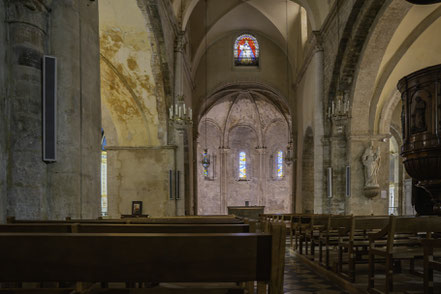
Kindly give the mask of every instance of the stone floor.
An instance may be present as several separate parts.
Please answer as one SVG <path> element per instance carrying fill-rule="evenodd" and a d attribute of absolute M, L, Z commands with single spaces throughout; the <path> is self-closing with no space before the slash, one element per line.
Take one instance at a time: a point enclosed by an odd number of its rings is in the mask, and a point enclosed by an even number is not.
<path fill-rule="evenodd" d="M 338 294 L 349 293 L 340 289 L 332 283 L 332 282 L 321 277 L 310 269 L 305 265 L 294 255 L 293 255 L 287 250 L 285 261 L 284 293 L 289 294 L 293 293 L 298 294 L 316 293 L 319 294 Z"/>

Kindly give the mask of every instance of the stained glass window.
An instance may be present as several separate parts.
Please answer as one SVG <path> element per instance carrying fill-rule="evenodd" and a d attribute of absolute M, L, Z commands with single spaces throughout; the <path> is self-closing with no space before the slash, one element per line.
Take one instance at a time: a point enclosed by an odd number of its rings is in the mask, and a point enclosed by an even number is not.
<path fill-rule="evenodd" d="M 247 162 L 246 153 L 244 152 L 240 152 L 239 155 L 239 179 L 246 179 L 247 177 Z"/>
<path fill-rule="evenodd" d="M 234 46 L 234 60 L 236 66 L 257 66 L 259 63 L 259 45 L 256 39 L 253 35 L 249 34 L 241 34 L 236 40 Z"/>
<path fill-rule="evenodd" d="M 102 130 L 101 149 L 102 149 L 101 154 L 101 212 L 102 216 L 106 216 L 108 212 L 107 185 L 107 152 L 105 148 L 107 144 L 105 135 L 104 134 L 104 130 Z"/>
<path fill-rule="evenodd" d="M 282 178 L 283 176 L 283 153 L 282 151 L 278 151 L 277 156 L 277 178 Z"/>
<path fill-rule="evenodd" d="M 208 160 L 208 152 L 209 151 L 205 150 L 202 155 L 203 156 L 202 161 L 203 169 L 203 173 L 204 177 L 208 177 L 209 176 L 208 169 L 209 165 Z"/>

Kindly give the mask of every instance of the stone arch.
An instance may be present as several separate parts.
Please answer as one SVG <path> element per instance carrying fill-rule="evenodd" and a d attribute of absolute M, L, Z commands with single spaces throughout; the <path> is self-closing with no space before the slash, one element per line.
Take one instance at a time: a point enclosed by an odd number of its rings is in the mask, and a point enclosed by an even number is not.
<path fill-rule="evenodd" d="M 314 213 L 314 150 L 314 138 L 312 128 L 308 127 L 306 130 L 303 141 L 302 164 L 302 213 Z"/>
<path fill-rule="evenodd" d="M 399 91 L 398 90 L 394 91 L 394 92 L 392 97 L 386 101 L 386 103 L 383 107 L 381 114 L 379 125 L 379 133 L 382 134 L 387 134 L 390 132 L 391 126 L 392 116 L 396 108 L 399 104 L 401 100 L 401 96 Z"/>
<path fill-rule="evenodd" d="M 440 6 L 427 16 L 413 28 L 407 37 L 403 41 L 378 74 L 375 90 L 372 97 L 372 101 L 370 105 L 369 117 L 370 127 L 375 133 L 379 132 L 379 128 L 381 124 L 381 108 L 383 107 L 380 100 L 384 94 L 383 91 L 389 81 L 389 79 L 398 65 L 403 62 L 403 58 L 411 46 L 421 35 L 424 32 L 438 20 L 441 16 L 441 6 Z M 433 65 L 423 62 L 420 64 L 423 66 Z M 394 88 L 394 94 L 389 96 L 395 97 L 396 93 Z M 410 73 L 410 71 L 402 74 L 404 75 Z M 389 104 L 386 98 L 385 104 Z M 398 83 L 397 79 L 396 83 Z"/>
<path fill-rule="evenodd" d="M 369 1 L 357 0 L 352 7 L 342 32 L 341 38 L 339 41 L 337 56 L 334 63 L 332 79 L 331 78 L 328 96 L 330 102 L 334 98 L 339 91 L 347 93 L 350 91 L 353 83 L 353 78 L 359 59 L 362 54 L 362 50 L 366 40 L 370 32 L 370 28 L 383 7 L 385 0 L 373 1 Z"/>

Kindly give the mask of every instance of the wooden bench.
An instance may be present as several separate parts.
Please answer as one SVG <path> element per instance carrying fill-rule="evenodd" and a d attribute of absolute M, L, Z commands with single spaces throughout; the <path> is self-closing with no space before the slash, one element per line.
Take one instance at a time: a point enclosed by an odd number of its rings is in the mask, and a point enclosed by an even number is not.
<path fill-rule="evenodd" d="M 5 294 L 176 294 L 245 294 L 244 289 L 236 288 L 237 289 L 215 288 L 181 288 L 159 287 L 155 288 L 103 288 L 105 289 L 97 288 L 93 288 L 81 291 L 70 288 L 63 288 L 57 289 L 53 288 L 23 289 L 0 289 L 0 293 Z"/>
<path fill-rule="evenodd" d="M 233 223 L 239 224 L 244 222 L 241 219 L 233 216 L 216 216 L 218 217 L 210 216 L 207 217 L 203 216 L 188 216 L 184 217 L 174 217 L 152 218 L 135 218 L 113 219 L 72 219 L 68 218 L 64 220 L 19 220 L 12 217 L 7 218 L 7 223 L 27 223 L 48 223 L 97 223 L 120 224 L 125 224 L 129 223 L 142 224 L 142 223 L 149 224 L 235 224 Z"/>
<path fill-rule="evenodd" d="M 50 223 L 46 224 L 34 223 L 17 223 L 11 224 L 0 225 L 0 233 L 16 232 L 29 233 L 35 232 L 36 233 L 246 233 L 250 231 L 248 224 L 131 224 L 87 223 Z"/>
<path fill-rule="evenodd" d="M 189 226 L 198 230 L 202 229 L 226 227 L 243 230 L 249 230 L 248 225 L 175 225 L 141 225 L 87 224 L 73 225 L 52 223 L 43 225 L 44 230 L 56 230 L 57 234 L 44 234 L 0 233 L 0 251 L 3 246 L 8 247 L 8 242 L 3 242 L 1 238 L 11 239 L 14 234 L 23 242 L 10 241 L 9 245 L 13 243 L 18 245 L 17 251 L 8 252 L 15 256 L 11 260 L 0 258 L 6 261 L 0 271 L 0 282 L 18 282 L 27 281 L 30 277 L 32 281 L 71 281 L 94 282 L 101 281 L 110 282 L 116 279 L 127 282 L 140 281 L 157 282 L 181 281 L 190 282 L 199 281 L 204 282 L 209 281 L 204 276 L 206 271 L 201 267 L 202 273 L 193 279 L 178 277 L 178 273 L 172 271 L 171 276 L 164 280 L 153 277 L 149 274 L 158 266 L 165 276 L 170 273 L 166 270 L 168 262 L 173 264 L 173 269 L 180 264 L 183 269 L 191 268 L 194 272 L 199 264 L 198 259 L 202 259 L 206 267 L 211 261 L 213 268 L 221 264 L 221 268 L 216 270 L 210 269 L 212 271 L 231 271 L 217 261 L 216 258 L 230 262 L 237 259 L 229 265 L 233 268 L 237 267 L 245 272 L 241 275 L 264 271 L 261 267 L 267 267 L 268 257 L 260 256 L 267 253 L 261 251 L 266 243 L 262 245 L 260 239 L 268 234 L 200 234 L 162 234 L 128 234 L 126 227 L 139 229 L 165 227 L 170 231 L 170 227 L 180 230 L 185 230 Z M 280 224 L 274 224 L 269 227 L 272 233 L 270 237 L 272 241 L 269 260 L 274 263 L 270 266 L 270 278 L 260 281 L 256 275 L 255 280 L 259 281 L 259 293 L 264 293 L 265 283 L 269 281 L 269 287 L 270 293 L 283 293 L 283 280 L 285 227 Z M 101 259 L 105 256 L 115 254 L 115 252 L 124 252 L 128 261 L 117 258 L 116 264 L 120 264 L 119 272 L 132 263 L 142 263 L 150 269 L 142 270 L 145 277 L 150 277 L 139 280 L 139 276 L 132 277 L 129 270 L 117 279 L 117 275 L 105 277 L 105 273 L 99 277 L 94 276 L 92 280 L 80 275 L 80 267 L 92 262 L 100 267 L 104 268 L 106 273 L 110 270 L 106 267 L 107 262 L 102 263 L 100 259 L 96 260 L 92 257 L 97 253 Z M 111 289 L 95 289 L 92 293 L 176 293 L 208 293 L 212 294 L 235 293 L 243 293 L 241 289 L 174 289 L 170 291 L 157 288 L 137 290 L 124 288 L 122 292 L 115 292 Z M 72 225 L 83 231 L 97 230 L 100 232 L 112 230 L 124 230 L 127 234 L 69 234 L 63 233 L 62 226 L 66 231 Z M 0 291 L 0 293 L 65 293 L 63 289 L 9 289 Z M 57 277 L 46 271 L 43 275 L 38 272 L 38 263 L 44 267 L 46 263 L 59 268 L 64 268 L 64 273 Z M 38 224 L 15 224 L 15 226 L 7 225 L 8 229 L 25 230 L 32 226 L 34 230 L 38 228 Z M 257 244 L 253 244 L 247 249 L 240 247 L 246 244 L 242 237 L 248 239 L 253 236 L 259 236 L 254 242 L 260 242 Z M 29 272 L 27 277 L 15 269 L 25 264 L 29 258 Z M 86 256 L 81 256 L 80 261 L 72 260 L 62 260 L 63 253 L 70 257 L 80 254 L 84 251 Z M 51 258 L 51 251 L 58 251 L 53 246 L 62 248 L 61 253 L 57 253 L 55 257 Z M 80 242 L 79 247 L 64 246 L 70 240 L 74 243 Z M 131 245 L 125 249 L 119 248 L 133 243 L 127 242 L 128 238 L 136 241 L 136 245 Z M 211 282 L 220 282 L 226 274 L 220 274 Z M 187 257 L 180 259 L 173 255 L 176 250 Z M 2 270 L 11 274 L 17 276 L 11 279 L 2 274 Z M 250 266 L 249 253 L 255 257 L 254 266 Z M 28 248 L 32 244 L 32 250 L 26 255 L 21 252 Z M 248 281 L 242 277 L 237 276 L 235 282 Z M 251 291 L 255 284 L 248 282 L 246 287 Z M 92 240 L 89 244 L 90 248 L 83 244 L 85 239 Z M 233 256 L 221 257 L 230 251 L 234 251 Z M 199 240 L 197 236 L 203 238 L 207 236 L 213 238 L 209 240 Z M 241 252 L 251 250 L 247 255 L 240 257 Z M 187 258 L 197 254 L 196 260 L 192 261 Z M 158 236 L 164 240 L 169 240 L 169 242 L 157 241 Z M 103 241 L 111 236 L 109 245 Z M 162 242 L 165 247 L 158 251 L 157 250 Z M 14 264 L 16 268 L 9 268 L 5 265 Z M 52 264 L 52 260 L 59 260 L 59 264 Z M 195 243 L 193 247 L 188 244 L 189 240 Z M 217 250 L 217 246 L 224 246 L 223 250 Z M 138 239 L 143 241 L 145 245 L 138 244 Z M 167 256 L 167 248 L 173 252 Z M 200 242 L 205 242 L 208 246 L 202 246 Z M 44 243 L 51 245 L 45 248 Z M 164 265 L 160 258 L 165 259 Z M 57 244 L 51 244 L 54 239 Z M 146 242 L 145 238 L 153 242 Z M 38 252 L 48 250 L 47 253 Z M 65 251 L 73 250 L 69 254 Z M 19 262 L 15 261 L 17 255 Z M 178 238 L 177 242 L 171 241 Z M 213 273 L 211 277 L 218 275 Z M 25 241 L 26 237 L 31 240 Z M 225 235 L 227 239 L 221 238 Z M 211 240 L 215 237 L 217 241 Z M 137 251 L 139 255 L 136 260 Z M 190 248 L 187 254 L 187 247 Z M 43 257 L 48 254 L 48 258 Z M 105 249 L 100 250 L 101 246 Z M 114 269 L 119 268 L 115 265 Z M 88 273 L 92 274 L 92 270 Z"/>
<path fill-rule="evenodd" d="M 91 283 L 106 282 L 231 282 L 258 281 L 260 293 L 266 293 L 266 284 L 271 284 L 270 289 L 275 288 L 271 274 L 272 269 L 271 265 L 272 253 L 272 235 L 263 233 L 231 234 L 81 234 L 49 233 L 0 233 L 0 282 L 87 282 Z"/>
<path fill-rule="evenodd" d="M 441 232 L 441 217 L 437 216 L 411 217 L 396 217 L 391 215 L 387 226 L 380 231 L 369 235 L 369 270 L 368 291 L 372 292 L 381 293 L 379 289 L 375 288 L 375 256 L 379 256 L 385 259 L 385 293 L 389 293 L 393 291 L 393 266 L 394 262 L 406 259 L 411 261 L 417 258 L 423 258 L 424 254 L 421 241 L 426 238 L 430 238 L 432 232 Z M 401 239 L 396 242 L 396 234 L 412 234 L 413 236 L 406 239 Z M 385 246 L 381 246 L 383 237 L 387 240 Z M 380 240 L 380 245 L 375 243 Z"/>

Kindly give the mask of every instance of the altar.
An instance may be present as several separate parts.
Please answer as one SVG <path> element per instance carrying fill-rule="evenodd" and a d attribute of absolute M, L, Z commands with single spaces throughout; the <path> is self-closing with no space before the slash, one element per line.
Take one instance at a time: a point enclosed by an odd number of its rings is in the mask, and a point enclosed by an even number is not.
<path fill-rule="evenodd" d="M 252 219 L 259 219 L 259 215 L 264 213 L 264 210 L 265 206 L 228 206 L 228 213 L 229 215 L 233 214 L 237 216 Z"/>

